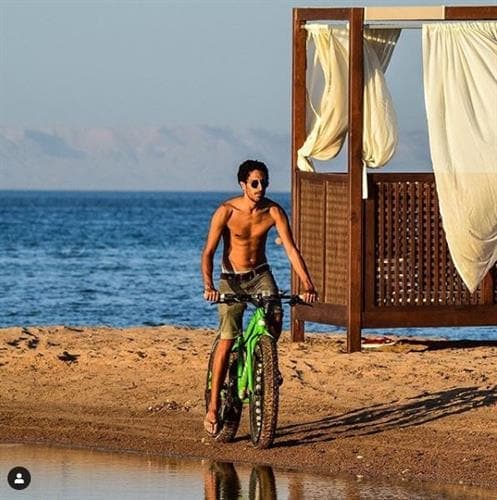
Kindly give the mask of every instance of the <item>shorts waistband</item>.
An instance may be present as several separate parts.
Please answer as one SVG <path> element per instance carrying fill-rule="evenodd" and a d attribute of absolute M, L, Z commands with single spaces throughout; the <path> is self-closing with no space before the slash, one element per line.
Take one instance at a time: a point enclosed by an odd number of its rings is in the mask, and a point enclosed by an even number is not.
<path fill-rule="evenodd" d="M 220 274 L 220 278 L 230 281 L 238 282 L 242 282 L 249 281 L 258 276 L 271 269 L 268 263 L 258 266 L 250 271 L 239 273 L 229 273 L 223 272 Z"/>

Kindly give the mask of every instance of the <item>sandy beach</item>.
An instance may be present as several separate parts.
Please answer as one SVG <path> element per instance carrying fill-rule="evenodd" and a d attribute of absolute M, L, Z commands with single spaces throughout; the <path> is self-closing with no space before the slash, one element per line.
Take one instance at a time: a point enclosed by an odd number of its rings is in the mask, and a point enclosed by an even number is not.
<path fill-rule="evenodd" d="M 210 346 L 215 335 L 213 331 L 169 326 L 125 329 L 111 328 L 54 327 L 0 328 L 0 369 L 2 384 L 0 399 L 0 441 L 4 443 L 28 442 L 206 458 L 226 461 L 259 463 L 332 475 L 344 475 L 412 481 L 433 481 L 497 489 L 497 345 L 462 346 L 441 341 L 416 341 L 402 339 L 394 344 L 349 355 L 344 353 L 344 336 L 309 334 L 305 343 L 290 343 L 287 332 L 279 342 L 280 368 L 285 380 L 282 388 L 278 431 L 274 448 L 257 452 L 250 444 L 245 416 L 236 441 L 230 444 L 217 444 L 204 434 L 202 425 L 204 373 Z"/>

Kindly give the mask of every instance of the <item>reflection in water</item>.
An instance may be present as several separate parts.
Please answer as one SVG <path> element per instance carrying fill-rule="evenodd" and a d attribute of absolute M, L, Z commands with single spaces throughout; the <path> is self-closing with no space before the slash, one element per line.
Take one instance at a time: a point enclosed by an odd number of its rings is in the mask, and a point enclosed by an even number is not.
<path fill-rule="evenodd" d="M 205 490 L 205 500 L 236 500 L 242 497 L 242 490 L 240 480 L 233 463 L 217 462 L 210 462 L 205 470 L 204 478 Z M 277 497 L 275 476 L 271 467 L 258 465 L 253 467 L 250 474 L 249 485 L 249 500 L 276 500 Z"/>
<path fill-rule="evenodd" d="M 277 498 L 276 480 L 272 468 L 268 466 L 255 466 L 251 472 L 249 488 L 249 499 L 276 500 Z"/>
<path fill-rule="evenodd" d="M 477 488 L 448 485 L 424 484 L 397 484 L 327 477 L 303 473 L 278 471 L 276 476 L 271 467 L 258 465 L 251 467 L 249 478 L 246 465 L 236 465 L 242 472 L 242 477 L 248 478 L 248 486 L 240 477 L 233 463 L 219 462 L 206 462 L 204 469 L 204 500 L 237 500 L 241 499 L 258 500 L 275 500 L 279 497 L 290 500 L 320 500 L 324 499 L 351 500 L 380 500 L 384 499 L 407 500 L 420 500 L 449 499 L 468 500 L 497 498 L 497 493 Z"/>
<path fill-rule="evenodd" d="M 210 462 L 204 473 L 204 482 L 205 500 L 221 500 L 238 499 L 241 492 L 241 487 L 239 478 L 233 463 L 215 462 Z"/>
<path fill-rule="evenodd" d="M 464 486 L 434 485 L 420 483 L 410 484 L 404 482 L 368 481 L 276 469 L 266 466 L 192 460 L 177 458 L 50 447 L 0 444 L 0 470 L 6 474 L 13 466 L 24 466 L 31 472 L 31 482 L 28 488 L 20 493 L 9 487 L 5 478 L 0 478 L 0 500 L 34 499 L 107 500 L 112 497 L 121 500 L 134 500 L 138 498 L 168 500 L 197 500 L 203 496 L 207 500 L 255 499 L 264 500 L 282 499 L 297 500 L 331 499 L 344 500 L 368 500 L 393 499 L 398 500 L 453 499 L 484 499 L 497 498 L 496 490 L 491 491 Z"/>

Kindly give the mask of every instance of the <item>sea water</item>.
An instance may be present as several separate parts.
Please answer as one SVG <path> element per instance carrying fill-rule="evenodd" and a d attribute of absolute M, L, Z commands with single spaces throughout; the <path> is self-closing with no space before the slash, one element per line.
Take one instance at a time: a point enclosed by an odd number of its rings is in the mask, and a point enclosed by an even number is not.
<path fill-rule="evenodd" d="M 214 328 L 217 323 L 216 309 L 202 299 L 203 286 L 200 271 L 200 257 L 212 213 L 220 203 L 237 193 L 177 192 L 68 192 L 0 191 L 0 326 L 55 325 L 109 325 L 118 327 L 167 324 Z M 453 338 L 491 339 L 496 337 L 495 327 L 476 328 L 406 329 L 389 330 L 388 333 L 442 336 Z M 281 290 L 290 290 L 290 269 L 283 247 L 276 243 L 276 233 L 273 229 L 268 236 L 267 255 Z M 286 193 L 267 193 L 271 197 L 290 214 L 290 195 Z M 306 331 L 341 332 L 340 327 L 307 323 Z M 219 274 L 220 251 L 216 257 L 215 275 Z M 288 328 L 288 312 L 283 327 Z"/>
<path fill-rule="evenodd" d="M 0 499 L 5 500 L 27 499 L 46 500 L 104 500 L 117 497 L 121 500 L 135 500 L 141 498 L 148 500 L 198 500 L 265 499 L 321 500 L 325 499 L 348 500 L 377 500 L 384 499 L 407 500 L 444 499 L 465 499 L 469 500 L 497 498 L 497 492 L 463 485 L 412 484 L 408 482 L 372 481 L 357 477 L 335 477 L 332 471 L 326 476 L 303 472 L 278 469 L 265 466 L 159 456 L 151 456 L 28 445 L 0 445 Z M 10 470 L 18 465 L 24 467 L 30 473 L 30 482 L 24 490 L 16 490 L 10 487 L 6 479 Z"/>

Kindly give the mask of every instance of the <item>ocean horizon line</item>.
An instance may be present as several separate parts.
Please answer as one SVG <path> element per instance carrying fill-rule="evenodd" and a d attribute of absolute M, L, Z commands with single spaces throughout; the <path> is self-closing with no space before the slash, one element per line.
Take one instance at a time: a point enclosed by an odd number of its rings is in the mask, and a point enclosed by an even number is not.
<path fill-rule="evenodd" d="M 147 194 L 176 193 L 196 193 L 215 194 L 219 193 L 224 194 L 236 194 L 240 192 L 236 189 L 232 190 L 191 190 L 187 189 L 179 190 L 153 190 L 139 189 L 135 190 L 129 189 L 50 189 L 10 189 L 0 188 L 0 193 L 100 193 L 104 194 L 109 193 L 124 193 L 138 194 L 142 193 Z M 276 194 L 290 194 L 291 191 L 271 190 L 269 194 L 273 193 Z"/>

